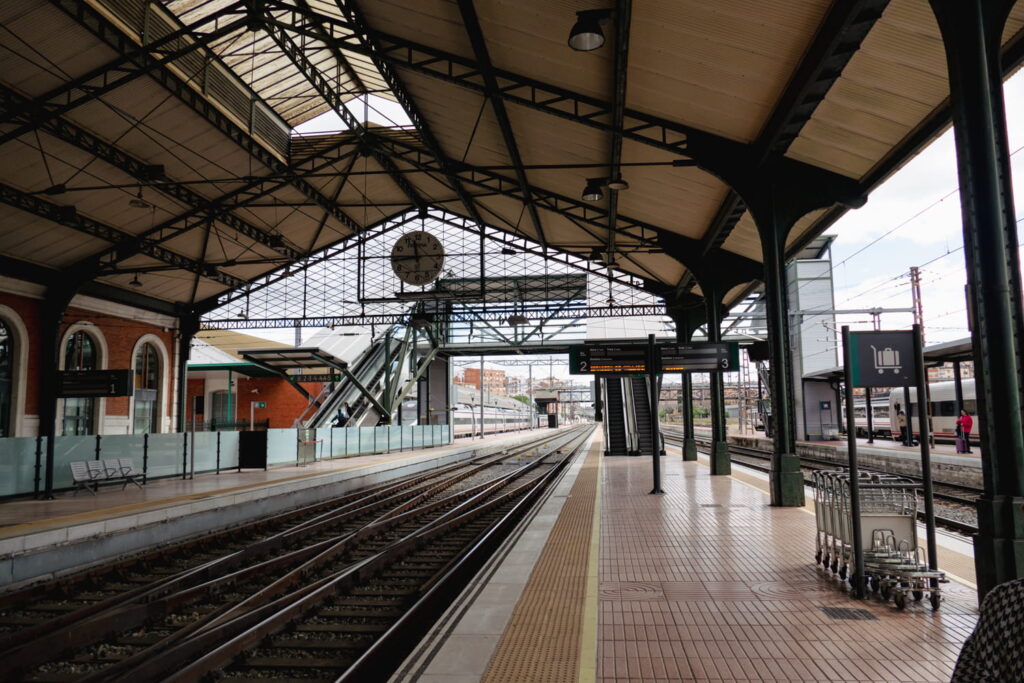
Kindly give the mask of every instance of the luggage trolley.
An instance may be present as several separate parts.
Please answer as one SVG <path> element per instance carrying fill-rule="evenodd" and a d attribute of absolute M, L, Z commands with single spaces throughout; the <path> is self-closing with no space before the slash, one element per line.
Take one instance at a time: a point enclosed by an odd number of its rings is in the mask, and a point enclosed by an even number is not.
<path fill-rule="evenodd" d="M 906 479 L 890 475 L 862 472 L 860 477 L 861 507 L 861 537 L 858 541 L 864 550 L 866 584 L 868 589 L 879 594 L 886 602 L 891 596 L 897 608 L 904 609 L 909 594 L 916 602 L 928 595 L 933 608 L 938 609 L 941 599 L 939 584 L 946 582 L 944 572 L 929 569 L 917 540 L 918 489 L 921 485 Z M 851 510 L 849 473 L 845 471 L 815 472 L 815 509 L 818 520 L 817 560 L 845 580 L 853 571 L 853 522 Z"/>

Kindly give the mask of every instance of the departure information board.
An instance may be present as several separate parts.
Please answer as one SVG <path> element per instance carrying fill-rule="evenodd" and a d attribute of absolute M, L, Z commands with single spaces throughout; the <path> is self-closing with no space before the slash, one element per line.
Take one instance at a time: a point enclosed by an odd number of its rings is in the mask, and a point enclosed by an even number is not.
<path fill-rule="evenodd" d="M 660 355 L 660 372 L 667 373 L 706 372 L 720 371 L 727 372 L 739 370 L 739 360 L 738 343 L 727 343 L 660 344 L 658 348 Z"/>
<path fill-rule="evenodd" d="M 59 372 L 58 396 L 63 398 L 80 397 L 106 397 L 129 396 L 133 394 L 134 375 L 132 370 L 128 369 L 121 370 L 65 371 Z"/>
<path fill-rule="evenodd" d="M 683 344 L 661 343 L 655 347 L 655 373 L 714 372 L 738 371 L 739 367 L 738 343 L 699 343 Z M 588 344 L 570 347 L 570 374 L 595 374 L 609 376 L 627 376 L 647 373 L 647 344 L 622 344 L 616 345 Z"/>
<path fill-rule="evenodd" d="M 647 373 L 646 356 L 648 346 L 641 344 L 631 344 L 629 345 L 580 345 L 570 347 L 570 374 L 597 374 L 609 376 L 622 376 Z"/>

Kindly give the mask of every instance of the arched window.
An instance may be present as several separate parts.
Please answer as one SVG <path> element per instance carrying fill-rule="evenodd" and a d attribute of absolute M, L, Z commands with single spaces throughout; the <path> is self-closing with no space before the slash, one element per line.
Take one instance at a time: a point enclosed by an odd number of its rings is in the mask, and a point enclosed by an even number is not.
<path fill-rule="evenodd" d="M 0 438 L 13 435 L 12 422 L 14 391 L 14 372 L 15 354 L 13 333 L 0 318 Z"/>
<path fill-rule="evenodd" d="M 97 398 L 65 398 L 64 402 L 63 419 L 63 435 L 87 435 L 95 432 L 95 418 L 97 410 Z M 66 343 L 64 353 L 64 370 L 99 370 L 98 350 L 94 339 L 85 331 L 79 330 L 70 335 Z"/>
<path fill-rule="evenodd" d="M 134 433 L 152 433 L 158 431 L 158 409 L 160 382 L 160 369 L 158 352 L 153 344 L 146 342 L 138 347 L 134 361 L 134 410 L 133 429 Z"/>

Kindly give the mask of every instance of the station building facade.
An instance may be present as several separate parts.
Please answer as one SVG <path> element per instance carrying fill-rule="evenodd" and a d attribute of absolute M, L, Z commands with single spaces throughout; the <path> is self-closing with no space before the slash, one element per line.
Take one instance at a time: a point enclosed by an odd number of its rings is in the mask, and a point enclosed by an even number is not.
<path fill-rule="evenodd" d="M 177 321 L 172 317 L 79 294 L 74 298 L 63 318 L 60 345 L 60 370 L 132 369 L 134 377 L 134 394 L 126 397 L 61 399 L 58 404 L 57 435 L 156 433 L 173 431 L 176 414 L 176 351 Z M 40 350 L 40 316 L 43 294 L 42 286 L 0 277 L 0 437 L 33 437 L 39 432 Z"/>

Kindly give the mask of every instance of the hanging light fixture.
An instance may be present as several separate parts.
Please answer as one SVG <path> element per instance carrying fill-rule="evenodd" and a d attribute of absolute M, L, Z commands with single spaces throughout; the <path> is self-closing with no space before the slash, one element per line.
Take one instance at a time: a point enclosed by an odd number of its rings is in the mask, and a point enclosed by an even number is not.
<path fill-rule="evenodd" d="M 577 19 L 569 34 L 568 44 L 573 49 L 579 51 L 591 51 L 602 47 L 605 42 L 605 38 L 601 26 L 608 23 L 610 16 L 610 10 L 603 9 L 587 10 L 577 12 Z"/>
<path fill-rule="evenodd" d="M 129 283 L 130 286 L 137 288 L 142 287 L 142 283 L 139 278 L 137 273 L 135 273 L 132 280 Z"/>
<path fill-rule="evenodd" d="M 611 190 L 619 191 L 628 190 L 629 186 L 628 182 L 622 178 L 621 174 L 617 174 L 614 178 L 609 179 L 606 184 L 606 187 Z"/>
<path fill-rule="evenodd" d="M 603 197 L 602 186 L 605 180 L 601 178 L 596 178 L 594 179 L 588 179 L 584 190 L 582 194 L 582 199 L 586 201 L 600 201 Z"/>
<path fill-rule="evenodd" d="M 135 198 L 129 199 L 129 205 L 135 208 L 145 209 L 150 208 L 152 205 L 143 198 L 143 191 L 141 185 Z"/>

